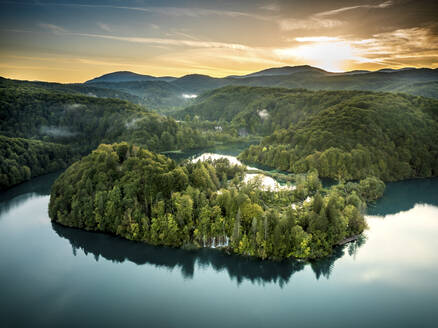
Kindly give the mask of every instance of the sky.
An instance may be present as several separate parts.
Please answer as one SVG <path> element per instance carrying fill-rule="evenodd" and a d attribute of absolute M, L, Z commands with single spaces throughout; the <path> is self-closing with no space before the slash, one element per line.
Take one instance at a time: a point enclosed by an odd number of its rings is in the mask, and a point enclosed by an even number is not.
<path fill-rule="evenodd" d="M 408 0 L 345 1 L 339 0 L 222 0 L 177 1 L 115 0 L 104 1 L 78 0 L 0 1 L 0 76 L 17 79 L 62 82 L 81 82 L 106 73 L 123 70 L 158 76 L 180 76 L 196 73 L 220 77 L 237 74 L 242 75 L 270 67 L 310 65 L 334 72 L 363 69 L 376 70 L 383 68 L 420 67 L 438 68 L 438 0 Z"/>

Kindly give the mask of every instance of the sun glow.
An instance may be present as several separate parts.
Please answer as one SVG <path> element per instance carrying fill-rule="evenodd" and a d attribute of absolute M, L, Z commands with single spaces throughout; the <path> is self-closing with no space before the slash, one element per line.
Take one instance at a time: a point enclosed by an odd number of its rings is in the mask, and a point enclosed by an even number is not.
<path fill-rule="evenodd" d="M 301 61 L 304 61 L 310 64 L 331 72 L 339 72 L 344 70 L 349 62 L 358 59 L 358 52 L 349 42 L 345 41 L 323 42 L 312 42 L 309 44 L 301 45 L 296 47 L 283 49 L 276 49 L 275 52 L 280 58 L 294 58 Z"/>

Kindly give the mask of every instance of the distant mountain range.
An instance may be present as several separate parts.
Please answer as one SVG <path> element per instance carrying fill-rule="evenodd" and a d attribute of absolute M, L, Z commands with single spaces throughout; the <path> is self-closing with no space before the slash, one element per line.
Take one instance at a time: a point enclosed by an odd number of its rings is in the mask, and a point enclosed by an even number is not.
<path fill-rule="evenodd" d="M 217 78 L 206 75 L 196 74 L 191 74 L 180 77 L 156 77 L 149 75 L 143 75 L 125 71 L 109 73 L 85 82 L 84 85 L 115 90 L 132 95 L 139 98 L 139 102 L 159 111 L 174 110 L 187 106 L 192 100 L 183 97 L 184 94 L 197 95 L 207 91 L 230 85 L 294 88 L 302 88 L 312 90 L 360 90 L 394 92 L 400 92 L 434 98 L 438 98 L 438 69 L 408 67 L 400 69 L 393 69 L 387 68 L 376 71 L 358 70 L 339 73 L 333 73 L 307 65 L 301 66 L 289 66 L 267 69 L 244 75 L 233 75 L 222 78 Z"/>
<path fill-rule="evenodd" d="M 376 71 L 358 70 L 336 73 L 328 72 L 320 68 L 307 65 L 302 65 L 300 66 L 287 66 L 270 68 L 244 75 L 230 75 L 224 78 L 215 78 L 207 75 L 197 74 L 189 74 L 179 78 L 172 76 L 156 76 L 139 74 L 127 71 L 119 71 L 106 74 L 84 82 L 87 83 L 114 82 L 114 83 L 125 82 L 154 81 L 162 81 L 169 82 L 177 80 L 209 79 L 237 79 L 257 77 L 292 75 L 298 73 L 312 73 L 336 76 L 381 73 L 394 73 L 406 71 L 431 70 L 436 72 L 436 69 L 408 67 L 398 69 L 388 68 L 383 68 Z"/>
<path fill-rule="evenodd" d="M 258 77 L 292 75 L 298 73 L 314 73 L 319 74 L 340 76 L 347 75 L 381 73 L 391 73 L 416 70 L 423 70 L 426 68 L 405 67 L 407 68 L 396 69 L 386 68 L 375 71 L 363 70 L 357 70 L 338 73 L 333 73 L 325 71 L 325 70 L 307 65 L 303 65 L 299 66 L 286 66 L 266 69 L 245 75 L 231 75 L 224 78 L 225 79 L 236 79 Z M 162 81 L 169 82 L 177 80 L 209 79 L 216 79 L 207 75 L 195 74 L 190 74 L 179 78 L 170 76 L 157 77 L 149 75 L 144 75 L 128 71 L 117 71 L 100 76 L 87 81 L 84 83 L 90 83 L 111 82 L 115 83 L 124 82 L 153 81 Z M 215 78 L 220 80 L 223 78 Z"/>
<path fill-rule="evenodd" d="M 328 72 L 318 68 L 307 65 L 301 66 L 290 66 L 271 68 L 240 76 L 235 75 L 219 78 L 198 74 L 191 74 L 180 77 L 163 76 L 158 77 L 126 71 L 113 72 L 94 78 L 84 83 L 68 84 L 20 81 L 20 83 L 36 84 L 60 91 L 67 91 L 100 97 L 117 98 L 131 101 L 162 113 L 179 110 L 195 102 L 197 96 L 205 92 L 226 86 L 252 86 L 317 90 L 357 90 L 391 92 L 398 92 L 438 99 L 438 69 L 408 67 L 400 69 L 393 69 L 387 68 L 376 71 L 358 70 L 340 73 Z"/>

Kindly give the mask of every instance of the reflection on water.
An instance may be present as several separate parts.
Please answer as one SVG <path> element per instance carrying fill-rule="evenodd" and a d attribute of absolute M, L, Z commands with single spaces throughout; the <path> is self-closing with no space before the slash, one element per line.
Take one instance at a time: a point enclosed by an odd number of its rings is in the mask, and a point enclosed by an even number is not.
<path fill-rule="evenodd" d="M 51 186 L 56 179 L 63 171 L 59 171 L 54 173 L 48 174 L 40 177 L 34 178 L 27 182 L 21 184 L 4 192 L 0 192 L 0 217 L 1 219 L 2 213 L 6 212 L 14 208 L 19 206 L 24 203 L 30 198 L 40 195 L 50 195 L 50 190 Z"/>
<path fill-rule="evenodd" d="M 367 233 L 369 237 L 367 245 L 360 254 L 360 265 L 363 269 L 363 279 L 367 281 L 383 281 L 387 284 L 399 285 L 405 287 L 425 288 L 438 287 L 438 281 L 434 278 L 438 273 L 438 255 L 436 251 L 438 247 L 438 207 L 427 204 L 415 204 L 412 209 L 382 216 L 367 216 L 369 229 Z"/>
<path fill-rule="evenodd" d="M 234 157 L 239 155 L 243 151 L 251 145 L 254 144 L 259 144 L 256 141 L 252 142 L 244 142 L 224 145 L 220 145 L 208 148 L 204 148 L 196 149 L 191 150 L 177 153 L 168 153 L 165 155 L 177 161 L 188 159 L 192 159 L 202 155 L 207 152 L 217 154 L 230 156 Z"/>
<path fill-rule="evenodd" d="M 171 269 L 179 267 L 184 278 L 193 278 L 196 267 L 202 267 L 209 266 L 216 271 L 226 271 L 230 277 L 240 283 L 244 280 L 248 280 L 254 283 L 277 283 L 281 286 L 288 283 L 295 272 L 302 271 L 306 265 L 302 262 L 289 260 L 280 262 L 266 261 L 239 256 L 229 255 L 221 251 L 209 249 L 202 249 L 194 251 L 189 251 L 164 247 L 157 247 L 130 241 L 104 234 L 83 231 L 66 227 L 53 223 L 53 229 L 60 236 L 69 240 L 75 256 L 80 249 L 87 255 L 93 255 L 97 262 L 101 256 L 110 261 L 122 263 L 128 261 L 141 265 L 147 264 L 159 267 L 163 266 Z M 332 256 L 321 260 L 312 262 L 311 267 L 317 278 L 324 277 L 329 278 L 336 260 L 345 254 L 344 248 L 348 250 L 351 257 L 363 243 L 365 239 L 361 240 L 346 246 L 336 248 Z"/>
<path fill-rule="evenodd" d="M 401 181 L 399 182 L 388 183 L 386 187 L 384 196 L 368 207 L 367 212 L 370 215 L 374 215 L 383 216 L 393 214 L 411 209 L 417 204 L 428 204 L 438 206 L 438 178 L 432 178 L 428 179 L 421 179 Z"/>

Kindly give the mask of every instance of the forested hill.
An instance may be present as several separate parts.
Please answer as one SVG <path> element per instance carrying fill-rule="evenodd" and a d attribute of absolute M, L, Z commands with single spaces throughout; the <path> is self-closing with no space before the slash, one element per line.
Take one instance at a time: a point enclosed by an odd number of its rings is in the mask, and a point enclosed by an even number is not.
<path fill-rule="evenodd" d="M 274 89 L 271 96 L 262 97 L 234 117 L 235 124 L 246 124 L 251 131 L 261 131 L 273 133 L 265 138 L 259 146 L 253 146 L 241 154 L 241 159 L 250 162 L 255 162 L 293 172 L 306 172 L 310 169 L 317 168 L 321 176 L 339 179 L 359 179 L 372 175 L 388 181 L 417 177 L 438 176 L 438 100 L 399 94 L 349 91 L 327 92 L 291 91 L 282 93 Z M 260 110 L 264 110 L 264 118 L 260 117 Z M 261 94 L 262 90 L 256 89 L 254 93 Z"/>
<path fill-rule="evenodd" d="M 293 172 L 305 172 L 310 169 L 317 168 L 322 176 L 340 179 L 360 179 L 372 174 L 388 181 L 416 177 L 437 176 L 438 172 L 437 162 L 438 154 L 438 100 L 401 94 L 361 91 L 312 91 L 300 89 L 263 88 L 259 87 L 226 87 L 205 94 L 193 105 L 176 115 L 190 119 L 196 117 L 217 121 L 229 121 L 236 128 L 245 129 L 252 134 L 261 134 L 266 136 L 260 146 L 254 146 L 240 156 L 246 162 L 255 162 Z"/>
<path fill-rule="evenodd" d="M 313 91 L 302 89 L 268 88 L 256 87 L 230 87 L 230 86 L 208 92 L 199 97 L 195 104 L 174 115 L 181 119 L 191 119 L 198 117 L 203 120 L 232 122 L 234 126 L 247 129 L 250 133 L 266 135 L 280 129 L 286 129 L 318 113 L 334 106 L 345 106 L 361 107 L 364 102 L 369 108 L 381 107 L 382 101 L 396 107 L 402 112 L 405 108 L 412 109 L 417 108 L 421 111 L 436 117 L 436 108 L 438 101 L 424 98 L 392 93 L 379 93 L 363 91 Z"/>
<path fill-rule="evenodd" d="M 161 116 L 126 101 L 108 98 L 98 98 L 53 91 L 32 86 L 14 85 L 7 87 L 0 88 L 0 134 L 10 137 L 18 137 L 29 138 L 71 145 L 74 150 L 81 153 L 86 153 L 97 147 L 100 143 L 124 140 L 148 147 L 149 149 L 159 151 L 190 148 L 206 145 L 206 140 L 199 133 L 186 126 L 178 124 L 172 119 Z"/>
<path fill-rule="evenodd" d="M 277 129 L 288 127 L 291 123 L 295 123 L 309 114 L 317 112 L 338 101 L 342 96 L 343 92 L 314 92 L 302 89 L 269 88 L 255 87 L 233 87 L 229 86 L 205 93 L 198 99 L 195 104 L 175 114 L 175 116 L 181 119 L 191 119 L 198 117 L 203 120 L 232 122 L 236 127 L 246 128 L 249 132 L 257 134 L 263 133 L 268 134 Z M 344 92 L 345 95 L 351 92 Z"/>
<path fill-rule="evenodd" d="M 124 92 L 120 89 L 114 90 L 110 88 L 102 88 L 95 85 L 83 84 L 78 83 L 66 84 L 50 82 L 31 81 L 27 81 L 8 79 L 0 77 L 0 89 L 9 88 L 26 88 L 43 89 L 56 92 L 81 95 L 93 97 L 106 98 L 114 98 L 129 101 L 135 104 L 144 105 L 143 99 L 131 93 Z"/>
<path fill-rule="evenodd" d="M 69 93 L 64 90 L 55 91 L 39 84 L 27 83 L 8 83 L 0 83 L 0 136 L 4 136 L 0 142 L 1 162 L 1 188 L 6 188 L 32 177 L 63 168 L 77 157 L 88 153 L 102 143 L 110 143 L 118 141 L 128 141 L 155 151 L 164 151 L 205 147 L 213 144 L 217 140 L 214 130 L 210 133 L 186 124 L 181 124 L 172 119 L 146 110 L 145 108 L 120 99 L 91 97 L 75 93 Z M 229 134 L 222 133 L 221 138 L 226 138 Z"/>
<path fill-rule="evenodd" d="M 124 95 L 125 94 L 131 95 L 135 100 L 134 102 L 148 107 L 158 112 L 165 112 L 180 109 L 192 103 L 192 100 L 188 98 L 184 98 L 184 94 L 191 93 L 180 86 L 158 80 L 150 81 L 144 81 L 102 82 L 85 83 L 83 86 L 87 88 L 91 86 L 98 88 L 100 90 L 107 90 L 115 93 L 120 92 Z"/>

